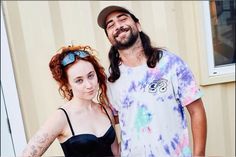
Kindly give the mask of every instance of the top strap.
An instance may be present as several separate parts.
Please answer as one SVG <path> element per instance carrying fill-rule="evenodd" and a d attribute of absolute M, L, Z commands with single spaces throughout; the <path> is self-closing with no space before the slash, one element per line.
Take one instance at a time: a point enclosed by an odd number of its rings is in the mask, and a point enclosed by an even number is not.
<path fill-rule="evenodd" d="M 105 111 L 112 125 L 112 121 L 107 111 L 103 105 L 101 105 Z"/>
<path fill-rule="evenodd" d="M 63 112 L 64 110 L 64 112 L 66 116 L 68 122 L 73 136 L 74 136 L 74 131 L 72 127 L 71 123 L 69 119 L 69 117 L 66 111 L 65 111 L 66 110 L 62 108 L 58 108 L 61 109 Z"/>

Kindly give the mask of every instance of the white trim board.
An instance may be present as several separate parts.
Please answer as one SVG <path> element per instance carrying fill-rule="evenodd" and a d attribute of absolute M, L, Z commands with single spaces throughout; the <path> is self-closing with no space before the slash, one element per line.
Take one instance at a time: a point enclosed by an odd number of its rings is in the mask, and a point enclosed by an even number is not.
<path fill-rule="evenodd" d="M 10 53 L 7 34 L 6 31 L 2 7 L 1 8 L 1 84 L 3 91 L 4 96 L 6 105 L 6 109 L 8 114 L 9 121 L 12 133 L 12 137 L 14 149 L 17 157 L 18 156 L 20 155 L 27 142 L 26 141 L 25 131 L 24 128 L 23 121 L 21 113 L 19 100 L 16 86 L 13 68 Z"/>

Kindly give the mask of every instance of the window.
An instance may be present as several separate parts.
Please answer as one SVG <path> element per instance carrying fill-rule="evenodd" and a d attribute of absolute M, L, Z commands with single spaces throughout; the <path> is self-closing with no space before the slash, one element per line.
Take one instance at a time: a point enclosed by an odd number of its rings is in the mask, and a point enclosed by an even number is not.
<path fill-rule="evenodd" d="M 236 14 L 235 16 L 236 1 L 232 0 L 222 1 L 224 0 L 211 0 L 209 3 L 210 16 L 211 32 L 211 38 L 213 49 L 212 53 L 209 57 L 208 59 L 210 59 L 213 64 L 210 68 L 210 74 L 211 76 L 215 75 L 219 75 L 227 73 L 233 72 L 234 67 L 232 66 L 235 66 L 235 55 L 236 51 L 235 46 L 235 34 Z"/>
<path fill-rule="evenodd" d="M 210 10 L 211 22 L 212 36 L 214 55 L 214 65 L 217 67 L 228 65 L 235 63 L 235 33 L 235 23 L 236 19 L 235 10 L 235 4 L 236 4 L 234 0 L 220 1 L 211 0 L 210 3 Z"/>
<path fill-rule="evenodd" d="M 206 42 L 200 44 L 204 47 L 203 49 L 204 53 L 201 59 L 204 60 L 206 58 L 206 64 L 204 63 L 205 67 L 208 67 L 207 71 L 203 69 L 204 73 L 208 73 L 202 75 L 207 75 L 202 82 L 205 82 L 202 84 L 211 84 L 224 82 L 235 81 L 235 64 L 236 60 L 235 39 L 235 33 L 236 17 L 235 13 L 236 7 L 236 0 L 211 0 L 209 1 L 205 1 L 201 2 L 202 4 L 202 13 L 200 17 L 203 23 L 203 31 L 204 33 L 201 38 L 200 42 Z"/>

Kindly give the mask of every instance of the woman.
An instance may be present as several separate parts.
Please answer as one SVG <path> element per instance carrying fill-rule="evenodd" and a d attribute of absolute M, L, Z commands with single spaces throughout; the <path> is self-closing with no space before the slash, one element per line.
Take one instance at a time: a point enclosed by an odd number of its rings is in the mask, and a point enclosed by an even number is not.
<path fill-rule="evenodd" d="M 119 150 L 115 132 L 113 125 L 114 121 L 110 108 L 108 106 L 108 99 L 106 93 L 107 88 L 106 85 L 106 76 L 103 67 L 98 62 L 96 58 L 93 54 L 93 50 L 88 46 L 71 46 L 61 48 L 61 52 L 53 56 L 49 64 L 53 77 L 59 85 L 59 90 L 62 96 L 68 100 L 68 102 L 59 108 L 45 123 L 36 134 L 29 142 L 27 146 L 23 152 L 23 156 L 41 156 L 56 138 L 58 139 L 66 157 L 70 157 L 74 156 L 78 157 L 82 156 L 83 157 L 92 156 L 96 157 L 103 156 L 115 156 L 119 154 Z M 97 95 L 98 102 L 96 102 L 92 99 Z"/>

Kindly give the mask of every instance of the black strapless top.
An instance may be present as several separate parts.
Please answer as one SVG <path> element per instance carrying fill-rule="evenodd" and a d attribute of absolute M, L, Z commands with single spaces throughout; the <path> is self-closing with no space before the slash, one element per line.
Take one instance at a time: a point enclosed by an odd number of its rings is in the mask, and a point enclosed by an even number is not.
<path fill-rule="evenodd" d="M 74 132 L 70 121 L 67 112 L 62 108 L 58 108 L 62 110 L 63 110 L 66 116 L 72 133 L 72 137 L 71 137 L 61 144 L 61 146 L 65 155 L 65 157 L 108 157 L 113 156 L 113 154 L 111 150 L 111 145 L 114 141 L 116 136 L 115 131 L 112 125 L 109 128 L 106 132 L 102 137 L 96 137 L 95 135 L 91 134 L 84 134 L 74 135 Z M 104 109 L 111 123 L 111 120 L 107 112 L 104 107 Z"/>

